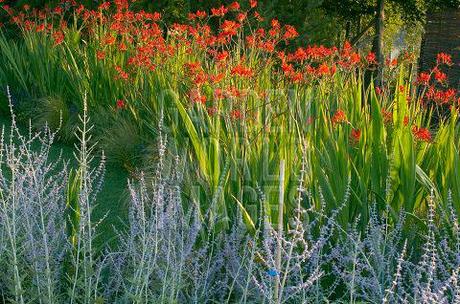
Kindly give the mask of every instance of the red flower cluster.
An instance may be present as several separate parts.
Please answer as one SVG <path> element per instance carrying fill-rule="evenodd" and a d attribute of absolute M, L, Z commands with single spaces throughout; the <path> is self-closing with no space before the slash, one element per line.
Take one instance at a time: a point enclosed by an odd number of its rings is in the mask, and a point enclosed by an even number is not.
<path fill-rule="evenodd" d="M 347 117 L 344 111 L 340 109 L 338 109 L 334 114 L 331 120 L 334 125 L 336 124 L 343 123 L 347 122 Z"/>
<path fill-rule="evenodd" d="M 413 134 L 416 139 L 420 141 L 427 142 L 431 142 L 432 140 L 432 136 L 429 130 L 425 128 L 414 126 L 413 125 L 412 132 Z"/>
<path fill-rule="evenodd" d="M 351 143 L 353 144 L 357 144 L 360 140 L 362 133 L 363 132 L 359 129 L 354 129 L 354 127 L 351 131 L 350 138 Z"/>
<path fill-rule="evenodd" d="M 252 28 L 253 20 L 264 21 L 259 13 L 254 10 L 257 6 L 257 0 L 250 0 L 246 3 L 234 2 L 204 11 L 199 11 L 189 14 L 189 22 L 184 24 L 176 23 L 169 26 L 166 32 L 160 22 L 161 14 L 129 10 L 130 0 L 118 0 L 102 2 L 96 10 L 91 10 L 72 0 L 65 0 L 55 8 L 39 10 L 25 6 L 22 11 L 16 12 L 8 6 L 4 7 L 12 22 L 26 31 L 51 38 L 56 48 L 64 42 L 71 31 L 64 20 L 71 20 L 70 16 L 77 16 L 82 35 L 93 45 L 99 45 L 94 58 L 112 71 L 115 79 L 126 81 L 141 79 L 144 73 L 170 68 L 177 62 L 192 61 L 183 65 L 182 69 L 174 70 L 175 75 L 186 78 L 188 96 L 193 102 L 206 103 L 206 94 L 210 99 L 218 100 L 226 97 L 236 99 L 244 97 L 245 89 L 232 87 L 226 82 L 235 82 L 230 76 L 251 79 L 256 75 L 255 64 L 246 59 L 248 53 L 258 53 L 257 66 L 266 66 L 273 69 L 273 76 L 287 82 L 304 84 L 329 81 L 337 72 L 351 74 L 358 68 L 375 68 L 377 61 L 375 53 L 359 54 L 348 41 L 341 48 L 318 45 L 304 46 L 293 49 L 283 48 L 289 41 L 299 37 L 297 30 L 291 25 L 282 24 L 278 19 L 272 19 L 266 27 L 261 23 Z M 423 98 L 443 105 L 455 103 L 457 99 L 457 91 L 447 88 L 447 76 L 441 69 L 443 65 L 452 65 L 452 56 L 441 52 L 437 57 L 437 66 L 430 71 L 421 73 L 417 79 L 417 84 L 423 85 L 425 94 Z M 333 124 L 348 122 L 345 113 L 339 109 L 332 117 Z M 211 27 L 207 22 L 207 16 L 219 18 L 217 27 Z M 387 64 L 391 67 L 398 66 L 398 58 L 388 59 Z M 384 121 L 392 122 L 392 113 L 383 113 Z M 377 95 L 383 94 L 383 88 L 375 87 Z M 411 54 L 405 54 L 400 60 L 410 60 Z M 355 129 L 351 136 L 356 139 L 359 133 Z M 245 30 L 245 24 L 251 24 L 251 29 Z M 389 96 L 393 90 L 385 89 Z M 400 88 L 401 91 L 409 91 L 409 88 Z M 223 88 L 216 89 L 217 84 Z"/>
<path fill-rule="evenodd" d="M 424 85 L 428 85 L 431 79 L 431 75 L 425 72 L 421 72 L 423 73 L 420 73 L 417 79 L 417 82 L 420 84 Z"/>
<path fill-rule="evenodd" d="M 120 99 L 116 101 L 116 108 L 119 109 L 123 109 L 125 107 L 125 103 L 123 99 Z"/>
<path fill-rule="evenodd" d="M 451 103 L 455 102 L 457 92 L 456 90 L 451 88 L 446 90 L 438 89 L 437 89 L 433 86 L 431 86 L 426 93 L 425 96 L 427 100 L 434 101 L 436 104 L 441 105 L 451 104 Z"/>
<path fill-rule="evenodd" d="M 439 53 L 437 56 L 437 64 L 439 65 L 441 64 L 452 65 L 452 60 L 451 55 L 444 53 Z"/>
<path fill-rule="evenodd" d="M 254 72 L 252 69 L 241 64 L 240 64 L 236 66 L 231 70 L 231 74 L 243 77 L 247 77 L 248 78 L 254 76 Z"/>

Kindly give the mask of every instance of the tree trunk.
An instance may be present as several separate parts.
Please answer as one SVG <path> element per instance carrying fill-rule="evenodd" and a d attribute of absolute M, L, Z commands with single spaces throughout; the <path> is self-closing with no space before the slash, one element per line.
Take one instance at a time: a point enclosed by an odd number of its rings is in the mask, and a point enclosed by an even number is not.
<path fill-rule="evenodd" d="M 384 26 L 384 10 L 385 0 L 377 0 L 376 13 L 373 24 L 375 31 L 375 35 L 373 40 L 372 49 L 376 56 L 377 64 L 376 70 L 370 69 L 365 71 L 364 79 L 364 83 L 365 89 L 369 88 L 373 78 L 375 87 L 380 87 L 383 83 L 383 69 L 385 61 L 383 50 Z M 372 23 L 370 23 L 368 28 L 372 28 Z M 364 97 L 366 91 L 367 90 L 363 90 Z M 367 28 L 363 32 L 367 31 Z"/>
<path fill-rule="evenodd" d="M 378 64 L 377 75 L 374 76 L 374 81 L 376 86 L 381 86 L 383 82 L 383 70 L 385 62 L 383 47 L 384 47 L 384 14 L 385 0 L 378 0 L 376 8 L 375 27 L 375 35 L 372 49 L 376 56 Z"/>

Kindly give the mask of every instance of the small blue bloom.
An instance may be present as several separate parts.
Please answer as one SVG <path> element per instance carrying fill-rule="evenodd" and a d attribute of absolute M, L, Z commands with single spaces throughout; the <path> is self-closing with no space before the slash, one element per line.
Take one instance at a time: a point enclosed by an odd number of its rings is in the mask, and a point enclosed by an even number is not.
<path fill-rule="evenodd" d="M 276 269 L 272 268 L 268 270 L 267 269 L 267 273 L 270 277 L 274 277 L 278 275 L 278 273 Z"/>

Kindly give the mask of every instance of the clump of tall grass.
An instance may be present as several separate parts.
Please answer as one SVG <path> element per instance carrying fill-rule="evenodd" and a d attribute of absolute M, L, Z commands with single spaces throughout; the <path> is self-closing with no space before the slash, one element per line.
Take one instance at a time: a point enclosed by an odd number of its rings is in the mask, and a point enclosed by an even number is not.
<path fill-rule="evenodd" d="M 368 223 L 370 206 L 375 203 L 378 212 L 384 212 L 387 202 L 395 209 L 415 213 L 425 205 L 424 197 L 433 187 L 445 202 L 450 189 L 457 211 L 460 197 L 458 105 L 458 92 L 449 88 L 443 69 L 456 64 L 448 54 L 441 54 L 431 70 L 422 72 L 417 79 L 412 79 L 414 65 L 410 56 L 403 56 L 382 66 L 386 76 L 381 87 L 367 86 L 364 75 L 376 67 L 375 56 L 365 50 L 357 50 L 345 41 L 341 47 L 301 46 L 295 50 L 283 47 L 298 34 L 294 28 L 275 19 L 264 24 L 256 13 L 257 4 L 244 1 L 189 15 L 191 19 L 183 24 L 164 24 L 160 14 L 133 10 L 132 1 L 108 1 L 92 11 L 76 2 L 62 3 L 53 9 L 23 11 L 10 9 L 2 11 L 10 22 L 0 33 L 0 83 L 9 84 L 30 103 L 29 99 L 38 100 L 25 108 L 38 109 L 38 122 L 48 121 L 51 127 L 56 125 L 62 111 L 64 122 L 62 136 L 67 139 L 75 128 L 76 112 L 82 111 L 86 93 L 101 143 L 112 161 L 118 161 L 131 171 L 139 159 L 146 159 L 150 167 L 155 156 L 150 148 L 158 135 L 158 121 L 162 110 L 171 148 L 179 149 L 177 153 L 188 160 L 184 178 L 191 182 L 183 188 L 199 205 L 200 213 L 206 213 L 211 206 L 226 216 L 217 226 L 228 227 L 226 220 L 236 215 L 236 205 L 256 223 L 259 214 L 250 210 L 257 205 L 255 191 L 259 186 L 266 196 L 267 214 L 271 221 L 277 219 L 278 181 L 274 179 L 281 160 L 286 160 L 285 177 L 286 198 L 295 192 L 298 182 L 295 176 L 302 166 L 297 152 L 307 145 L 309 169 L 304 179 L 318 202 L 321 187 L 329 213 L 345 195 L 349 178 L 353 189 L 350 207 L 345 206 L 337 220 L 345 226 L 359 217 L 361 229 Z M 295 211 L 295 203 L 285 203 L 284 223 Z M 440 110 L 449 113 L 433 127 L 432 114 Z M 386 202 L 387 174 L 392 178 L 392 190 Z"/>

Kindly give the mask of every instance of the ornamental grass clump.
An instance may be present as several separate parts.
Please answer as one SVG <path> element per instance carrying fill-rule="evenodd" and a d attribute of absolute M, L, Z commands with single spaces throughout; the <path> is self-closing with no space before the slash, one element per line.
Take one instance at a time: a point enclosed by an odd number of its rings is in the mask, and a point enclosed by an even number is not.
<path fill-rule="evenodd" d="M 64 1 L 54 7 L 24 10 L 3 6 L 1 12 L 9 22 L 0 31 L 0 83 L 11 85 L 15 94 L 26 97 L 18 101 L 22 108 L 36 110 L 41 122 L 49 120 L 54 128 L 62 110 L 63 121 L 60 138 L 71 141 L 85 98 L 93 116 L 95 136 L 113 161 L 120 162 L 132 173 L 140 166 L 151 167 L 156 160 L 155 150 L 160 116 L 164 119 L 164 132 L 169 135 L 168 149 L 188 160 L 184 189 L 199 205 L 199 213 L 224 214 L 214 226 L 229 229 L 227 221 L 236 215 L 236 209 L 241 209 L 249 226 L 258 220 L 256 193 L 259 186 L 265 194 L 268 207 L 263 210 L 272 222 L 278 219 L 277 173 L 282 159 L 286 162 L 284 184 L 287 201 L 284 222 L 295 213 L 296 205 L 292 199 L 298 184 L 296 176 L 301 167 L 300 151 L 306 146 L 308 171 L 303 177 L 318 202 L 320 186 L 329 212 L 339 207 L 335 204 L 345 196 L 349 177 L 354 191 L 338 218 L 343 227 L 359 218 L 360 229 L 367 226 L 371 206 L 376 203 L 377 212 L 385 212 L 388 203 L 396 211 L 416 212 L 426 203 L 424 198 L 434 188 L 445 203 L 450 189 L 456 210 L 460 198 L 459 165 L 458 91 L 450 87 L 444 71 L 456 64 L 448 54 L 439 54 L 433 68 L 414 77 L 414 55 L 403 51 L 398 58 L 389 58 L 381 67 L 385 79 L 378 88 L 368 84 L 365 75 L 377 68 L 375 53 L 356 49 L 346 40 L 339 46 L 293 44 L 299 33 L 291 26 L 276 19 L 266 20 L 259 14 L 257 2 L 237 2 L 193 13 L 182 23 L 167 24 L 158 12 L 137 11 L 131 0 L 104 2 L 96 9 L 89 9 L 74 1 Z M 387 176 L 392 179 L 390 192 L 386 192 Z"/>

